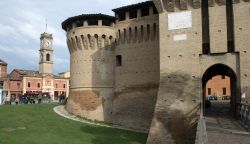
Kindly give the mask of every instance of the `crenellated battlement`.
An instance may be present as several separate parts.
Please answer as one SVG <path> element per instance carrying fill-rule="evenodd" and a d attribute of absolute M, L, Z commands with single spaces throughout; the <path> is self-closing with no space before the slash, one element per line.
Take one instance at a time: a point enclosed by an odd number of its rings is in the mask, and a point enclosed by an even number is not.
<path fill-rule="evenodd" d="M 118 45 L 126 43 L 130 44 L 135 43 L 145 43 L 155 41 L 159 40 L 158 39 L 158 22 L 154 22 L 154 23 L 143 24 L 139 25 L 131 26 L 124 28 L 119 27 L 117 31 L 117 39 Z"/>
<path fill-rule="evenodd" d="M 196 9 L 201 8 L 201 6 L 202 0 L 153 0 L 153 1 L 159 12 L 159 13 L 163 12 L 163 10 L 170 12 L 173 12 L 181 10 L 186 10 L 190 8 Z M 208 0 L 208 3 L 209 7 L 220 6 L 226 5 L 226 0 Z M 232 0 L 233 4 L 236 4 L 242 2 L 250 2 L 250 0 Z"/>
<path fill-rule="evenodd" d="M 115 36 L 114 23 L 116 19 L 116 18 L 111 16 L 100 14 L 84 14 L 82 15 L 81 15 L 69 18 L 62 23 L 62 27 L 66 32 L 67 30 L 67 43 L 69 50 L 70 54 L 71 53 L 81 50 L 97 50 L 102 49 L 109 50 L 113 50 L 114 48 L 113 44 L 115 40 Z"/>
<path fill-rule="evenodd" d="M 92 33 L 88 34 L 84 34 L 72 36 L 70 36 L 67 38 L 67 42 L 70 53 L 80 50 L 96 50 L 101 49 L 110 50 L 114 50 L 114 45 L 115 39 L 113 35 L 101 34 Z"/>

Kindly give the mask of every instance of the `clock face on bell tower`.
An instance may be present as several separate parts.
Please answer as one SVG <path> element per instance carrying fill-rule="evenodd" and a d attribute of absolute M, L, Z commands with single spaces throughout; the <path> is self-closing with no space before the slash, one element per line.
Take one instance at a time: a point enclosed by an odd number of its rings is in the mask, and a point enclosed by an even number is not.
<path fill-rule="evenodd" d="M 47 38 L 43 38 L 45 39 L 41 40 L 41 47 L 50 48 L 52 45 L 52 40 Z"/>

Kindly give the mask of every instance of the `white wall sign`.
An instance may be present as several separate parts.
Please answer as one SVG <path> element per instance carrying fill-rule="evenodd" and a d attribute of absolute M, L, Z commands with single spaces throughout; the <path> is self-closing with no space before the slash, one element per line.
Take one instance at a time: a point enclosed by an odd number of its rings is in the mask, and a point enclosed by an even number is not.
<path fill-rule="evenodd" d="M 192 15 L 191 11 L 186 11 L 184 12 L 177 12 L 168 14 L 168 29 L 170 30 L 174 30 L 187 28 L 191 28 L 192 26 Z"/>
<path fill-rule="evenodd" d="M 174 35 L 174 41 L 178 41 L 185 40 L 187 39 L 187 35 L 185 34 L 181 34 L 177 35 Z"/>

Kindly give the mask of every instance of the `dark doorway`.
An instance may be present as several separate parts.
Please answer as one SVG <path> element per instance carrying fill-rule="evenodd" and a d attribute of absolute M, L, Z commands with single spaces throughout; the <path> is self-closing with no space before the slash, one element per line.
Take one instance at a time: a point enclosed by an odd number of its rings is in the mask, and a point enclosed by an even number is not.
<path fill-rule="evenodd" d="M 58 100 L 59 98 L 59 92 L 58 91 L 54 91 L 54 100 Z"/>
<path fill-rule="evenodd" d="M 235 115 L 236 113 L 237 101 L 239 101 L 239 90 L 237 90 L 237 77 L 234 71 L 229 67 L 223 64 L 215 64 L 207 69 L 202 78 L 203 99 L 203 112 L 205 116 L 209 115 L 210 113 L 214 114 L 218 112 L 217 114 L 227 111 L 229 115 L 230 114 Z M 207 85 L 212 79 L 218 77 L 223 80 L 226 80 L 223 78 L 229 79 L 230 87 L 222 86 L 221 87 L 221 92 L 220 96 L 219 96 L 212 91 L 212 87 Z M 216 111 L 210 111 L 210 110 L 215 107 L 216 107 Z M 231 97 L 224 97 L 222 98 L 223 94 L 225 96 L 227 95 Z M 208 98 L 209 94 L 213 98 Z M 227 100 L 222 101 L 222 99 L 226 99 Z M 227 91 L 231 93 L 228 94 Z M 216 84 L 219 85 L 221 84 Z"/>

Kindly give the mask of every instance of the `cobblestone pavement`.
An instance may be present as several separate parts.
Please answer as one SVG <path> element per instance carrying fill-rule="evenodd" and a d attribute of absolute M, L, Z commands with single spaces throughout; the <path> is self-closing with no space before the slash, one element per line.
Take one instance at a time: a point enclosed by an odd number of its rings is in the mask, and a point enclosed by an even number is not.
<path fill-rule="evenodd" d="M 250 144 L 250 129 L 245 126 L 244 125 L 244 124 L 234 118 L 233 117 L 230 112 L 230 103 L 217 103 L 215 102 L 211 104 L 211 108 L 207 109 L 206 112 L 206 123 L 208 140 L 208 144 Z"/>

